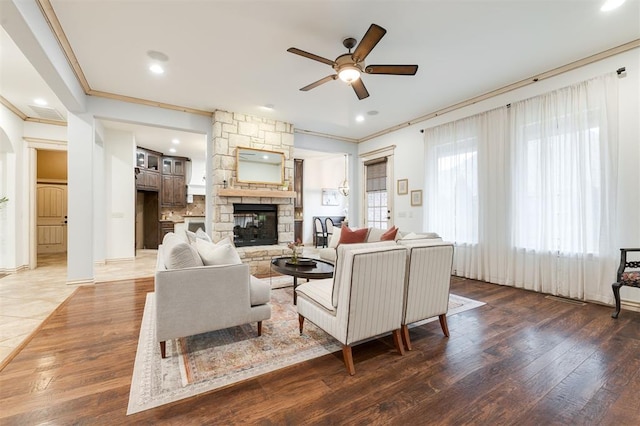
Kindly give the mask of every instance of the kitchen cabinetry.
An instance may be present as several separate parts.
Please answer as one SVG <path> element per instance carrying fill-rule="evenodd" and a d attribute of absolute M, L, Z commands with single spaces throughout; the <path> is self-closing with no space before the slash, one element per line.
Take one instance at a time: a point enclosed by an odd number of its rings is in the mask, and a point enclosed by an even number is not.
<path fill-rule="evenodd" d="M 294 188 L 295 193 L 294 204 L 294 239 L 296 240 L 304 241 L 304 236 L 303 231 L 304 227 L 303 216 L 303 179 L 304 159 L 294 159 Z"/>
<path fill-rule="evenodd" d="M 304 159 L 294 159 L 294 191 L 296 192 L 296 196 L 294 200 L 294 208 L 302 210 L 303 204 L 303 173 Z"/>
<path fill-rule="evenodd" d="M 157 152 L 138 147 L 136 151 L 136 189 L 147 191 L 160 191 L 161 180 L 160 177 L 160 170 L 159 170 L 161 154 Z"/>
<path fill-rule="evenodd" d="M 186 207 L 186 185 L 185 168 L 187 159 L 182 157 L 163 157 L 161 168 L 162 173 L 161 182 L 161 207 Z"/>
<path fill-rule="evenodd" d="M 174 227 L 175 225 L 173 221 L 162 221 L 160 222 L 159 235 L 159 240 L 160 244 L 163 241 L 164 237 L 167 233 L 174 232 Z"/>

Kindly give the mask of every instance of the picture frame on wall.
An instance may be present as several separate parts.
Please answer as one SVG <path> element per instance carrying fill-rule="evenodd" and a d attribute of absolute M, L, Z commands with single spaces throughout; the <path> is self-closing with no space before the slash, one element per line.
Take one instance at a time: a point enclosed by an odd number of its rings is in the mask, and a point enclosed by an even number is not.
<path fill-rule="evenodd" d="M 326 188 L 322 188 L 321 193 L 322 195 L 321 202 L 323 206 L 339 206 L 339 193 L 337 189 Z"/>
<path fill-rule="evenodd" d="M 422 206 L 422 190 L 412 190 L 411 193 L 411 206 Z"/>
<path fill-rule="evenodd" d="M 404 195 L 408 194 L 408 179 L 398 179 L 397 182 L 397 194 L 400 195 Z"/>

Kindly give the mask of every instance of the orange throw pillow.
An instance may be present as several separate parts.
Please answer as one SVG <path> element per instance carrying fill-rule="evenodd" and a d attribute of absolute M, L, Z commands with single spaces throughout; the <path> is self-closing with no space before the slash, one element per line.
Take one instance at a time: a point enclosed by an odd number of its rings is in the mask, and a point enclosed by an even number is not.
<path fill-rule="evenodd" d="M 356 230 L 352 230 L 346 226 L 344 224 L 341 229 L 339 244 L 365 243 L 369 230 L 368 228 L 364 228 Z"/>
<path fill-rule="evenodd" d="M 391 241 L 395 240 L 396 235 L 399 229 L 394 226 L 388 230 L 383 234 L 382 235 L 380 241 Z"/>

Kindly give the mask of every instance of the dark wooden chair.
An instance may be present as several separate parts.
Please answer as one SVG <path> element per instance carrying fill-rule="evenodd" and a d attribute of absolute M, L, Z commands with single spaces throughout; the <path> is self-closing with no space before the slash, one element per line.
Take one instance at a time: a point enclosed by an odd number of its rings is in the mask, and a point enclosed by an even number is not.
<path fill-rule="evenodd" d="M 327 248 L 330 240 L 333 233 L 334 223 L 331 217 L 326 217 L 324 222 L 325 226 L 325 231 L 327 240 L 326 243 Z"/>
<path fill-rule="evenodd" d="M 327 238 L 327 234 L 325 229 L 325 225 L 320 217 L 314 217 L 314 239 L 315 243 L 314 244 L 316 248 L 320 245 L 322 247 L 326 247 L 327 243 L 328 243 Z"/>
<path fill-rule="evenodd" d="M 621 251 L 620 264 L 617 273 L 616 282 L 612 284 L 612 288 L 615 299 L 616 309 L 611 318 L 617 318 L 621 309 L 620 302 L 620 288 L 623 286 L 628 286 L 640 288 L 640 256 L 636 256 L 636 260 L 628 260 L 627 253 L 640 252 L 640 248 L 622 248 Z"/>

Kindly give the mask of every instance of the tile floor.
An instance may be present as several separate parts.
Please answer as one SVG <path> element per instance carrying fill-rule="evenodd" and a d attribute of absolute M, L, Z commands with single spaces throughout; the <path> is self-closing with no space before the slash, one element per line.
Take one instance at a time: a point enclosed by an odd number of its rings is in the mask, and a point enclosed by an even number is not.
<path fill-rule="evenodd" d="M 0 365 L 63 301 L 73 293 L 77 286 L 66 284 L 66 254 L 51 254 L 38 256 L 38 268 L 7 275 L 0 279 Z M 135 260 L 113 262 L 95 266 L 95 281 L 100 282 L 153 276 L 156 262 L 156 250 L 138 250 Z"/>

